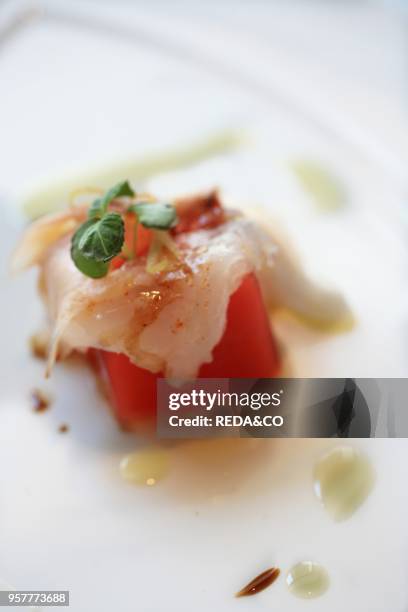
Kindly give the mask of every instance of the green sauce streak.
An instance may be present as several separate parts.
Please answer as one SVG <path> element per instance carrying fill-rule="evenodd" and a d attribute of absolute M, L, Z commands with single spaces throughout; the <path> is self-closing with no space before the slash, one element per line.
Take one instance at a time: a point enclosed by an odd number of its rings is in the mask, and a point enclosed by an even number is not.
<path fill-rule="evenodd" d="M 105 190 L 122 180 L 125 175 L 133 182 L 142 182 L 160 173 L 177 170 L 221 154 L 225 154 L 242 146 L 244 140 L 242 134 L 236 131 L 221 131 L 200 142 L 181 148 L 155 155 L 142 156 L 119 161 L 107 166 L 96 167 L 85 171 L 67 176 L 58 180 L 47 182 L 27 195 L 22 202 L 23 211 L 30 219 L 34 219 L 42 215 L 62 208 L 67 205 L 71 193 L 81 187 L 92 187 Z"/>
<path fill-rule="evenodd" d="M 347 203 L 347 196 L 345 188 L 339 179 L 330 171 L 317 162 L 305 159 L 298 159 L 290 162 L 290 166 L 303 188 L 313 200 L 317 209 L 321 212 L 334 212 L 345 207 Z"/>

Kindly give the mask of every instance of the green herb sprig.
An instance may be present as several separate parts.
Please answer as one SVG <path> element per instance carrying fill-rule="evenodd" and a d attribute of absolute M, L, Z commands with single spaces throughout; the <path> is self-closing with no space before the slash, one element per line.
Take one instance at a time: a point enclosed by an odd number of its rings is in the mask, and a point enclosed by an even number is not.
<path fill-rule="evenodd" d="M 88 219 L 80 226 L 72 237 L 71 246 L 71 258 L 78 269 L 84 274 L 92 278 L 102 278 L 108 273 L 109 263 L 113 258 L 121 253 L 125 236 L 125 229 L 122 215 L 118 212 L 109 211 L 109 206 L 113 200 L 123 197 L 135 197 L 135 193 L 127 180 L 114 186 L 101 197 L 96 199 L 92 204 L 88 212 Z M 159 230 L 168 230 L 177 223 L 177 214 L 173 205 L 159 202 L 139 202 L 130 204 L 124 212 L 134 214 L 136 218 L 135 233 L 137 229 L 137 224 L 140 223 L 147 228 Z"/>

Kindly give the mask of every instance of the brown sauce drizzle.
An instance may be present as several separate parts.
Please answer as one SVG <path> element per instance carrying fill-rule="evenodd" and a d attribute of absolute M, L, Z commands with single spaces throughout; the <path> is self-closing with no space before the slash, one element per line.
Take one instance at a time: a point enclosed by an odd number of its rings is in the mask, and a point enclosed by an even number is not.
<path fill-rule="evenodd" d="M 46 411 L 49 407 L 51 402 L 49 397 L 45 393 L 38 389 L 33 389 L 30 394 L 31 402 L 33 411 L 37 413 L 41 413 Z"/>
<path fill-rule="evenodd" d="M 262 591 L 268 587 L 276 581 L 280 574 L 280 568 L 270 568 L 261 573 L 257 577 L 252 580 L 235 595 L 238 597 L 254 595 Z"/>
<path fill-rule="evenodd" d="M 225 222 L 225 213 L 223 208 L 217 191 L 214 190 L 206 194 L 195 195 L 177 200 L 175 203 L 179 219 L 178 224 L 170 231 L 173 235 L 205 229 L 215 228 Z"/>
<path fill-rule="evenodd" d="M 31 354 L 37 359 L 46 360 L 48 355 L 49 336 L 48 332 L 38 332 L 31 336 L 29 340 L 29 346 Z"/>

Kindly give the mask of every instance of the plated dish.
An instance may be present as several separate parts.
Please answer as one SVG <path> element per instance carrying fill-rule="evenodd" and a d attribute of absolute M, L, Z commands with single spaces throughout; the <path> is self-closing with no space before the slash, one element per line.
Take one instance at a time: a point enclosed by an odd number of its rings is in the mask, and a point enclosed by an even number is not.
<path fill-rule="evenodd" d="M 91 364 L 121 430 L 143 434 L 155 432 L 158 378 L 165 378 L 172 384 L 203 378 L 271 378 L 284 375 L 284 347 L 280 346 L 273 332 L 273 313 L 283 308 L 305 324 L 333 331 L 351 326 L 352 315 L 342 296 L 312 285 L 286 245 L 275 236 L 269 222 L 224 205 L 217 190 L 163 202 L 146 193 L 137 194 L 127 180 L 96 196 L 97 189 L 79 190 L 67 210 L 44 216 L 30 225 L 22 237 L 13 257 L 13 268 L 17 271 L 33 266 L 39 267 L 38 289 L 47 313 L 48 328 L 30 342 L 35 354 L 46 359 L 46 377 L 57 363 L 79 352 Z M 321 459 L 315 470 L 316 495 L 336 521 L 354 514 L 370 493 L 374 478 L 370 462 L 350 448 L 340 447 Z M 155 486 L 168 476 L 170 459 L 165 447 L 155 446 L 122 457 L 119 471 L 125 481 L 135 485 Z M 286 582 L 289 592 L 301 599 L 313 599 L 324 595 L 330 586 L 329 574 L 324 566 L 307 558 L 287 569 Z M 271 587 L 280 576 L 280 567 L 272 567 L 263 571 L 237 592 L 239 598 L 253 596 Z M 34 396 L 36 413 L 48 409 L 48 401 L 38 391 Z M 58 431 L 66 433 L 69 426 L 61 424 Z"/>
<path fill-rule="evenodd" d="M 109 402 L 98 391 L 101 369 L 94 376 L 86 364 L 87 346 L 78 347 L 68 359 L 62 342 L 49 378 L 44 380 L 45 361 L 31 358 L 26 341 L 34 333 L 34 347 L 44 354 L 55 319 L 49 314 L 50 300 L 41 301 L 35 287 L 48 258 L 13 280 L 2 274 L 3 374 L 0 420 L 2 478 L 0 583 L 17 588 L 69 588 L 72 608 L 75 612 L 157 610 L 197 611 L 277 608 L 285 612 L 363 610 L 384 612 L 384 591 L 390 608 L 405 611 L 407 501 L 403 485 L 407 454 L 405 440 L 355 440 L 343 458 L 356 459 L 356 477 L 367 472 L 365 458 L 377 474 L 375 487 L 354 514 L 331 493 L 332 466 L 343 456 L 337 442 L 328 440 L 220 440 L 157 446 L 148 442 L 140 422 L 130 433 L 111 416 L 118 414 L 108 381 Z M 398 195 L 386 175 L 345 138 L 338 142 L 339 124 L 328 130 L 296 99 L 296 104 L 285 106 L 287 95 L 276 82 L 262 91 L 239 92 L 229 80 L 185 65 L 182 57 L 172 62 L 160 46 L 147 47 L 131 36 L 131 18 L 126 19 L 126 35 L 107 36 L 108 27 L 93 31 L 90 18 L 83 29 L 79 13 L 70 23 L 54 19 L 31 25 L 7 43 L 0 70 L 7 88 L 1 138 L 9 170 L 1 175 L 6 227 L 2 243 L 4 268 L 23 231 L 15 219 L 21 191 L 39 178 L 57 178 L 75 161 L 75 187 L 98 185 L 102 192 L 80 196 L 85 209 L 67 232 L 64 256 L 69 263 L 69 238 L 86 219 L 92 202 L 127 176 L 138 195 L 147 192 L 172 205 L 188 194 L 208 195 L 212 186 L 219 186 L 219 200 L 225 210 L 239 210 L 266 233 L 276 267 L 288 258 L 292 265 L 282 278 L 292 281 L 284 301 L 297 319 L 280 317 L 282 307 L 272 308 L 271 332 L 282 372 L 302 376 L 399 376 L 406 365 L 396 348 L 404 334 L 399 309 L 398 256 L 390 246 L 399 242 L 392 216 Z M 163 187 L 169 177 L 140 176 L 124 166 L 104 183 L 83 179 L 81 172 L 102 160 L 144 159 L 148 153 L 176 149 L 230 124 L 248 127 L 256 146 L 224 156 L 224 150 L 175 177 L 169 194 Z M 316 163 L 340 178 L 346 192 L 346 206 L 340 209 L 330 181 L 322 190 L 325 203 L 330 195 L 330 209 L 305 196 L 287 169 L 298 159 L 294 170 L 314 188 Z M 352 312 L 356 323 L 351 333 L 333 334 L 340 313 Z M 260 583 L 274 581 L 249 599 L 234 596 L 267 571 Z M 130 74 L 144 83 L 144 87 L 128 88 L 125 96 L 105 83 L 128 83 Z M 232 69 L 239 72 L 236 58 L 247 53 L 241 40 L 231 41 Z M 45 181 L 43 213 L 61 201 Z M 79 281 L 102 286 L 112 282 L 111 273 L 94 281 L 73 267 Z M 280 54 L 281 71 L 298 92 L 296 76 Z M 320 279 L 320 287 L 335 287 L 341 296 L 317 292 L 309 276 Z M 171 27 L 171 36 L 184 41 L 185 22 Z M 292 595 L 308 596 L 311 587 L 323 596 L 306 603 Z M 168 22 L 155 15 L 151 22 L 169 32 Z M 212 32 L 200 23 L 201 38 L 213 41 Z M 344 523 L 331 520 L 339 515 L 350 517 Z M 283 214 L 288 233 L 277 224 Z M 104 92 L 95 108 L 95 90 Z M 166 163 L 160 172 L 179 169 Z M 231 120 L 231 95 L 237 112 Z M 393 559 L 388 569 L 378 559 Z M 65 117 L 75 117 L 76 130 Z M 115 21 L 116 8 L 105 24 Z M 318 320 L 307 318 L 311 311 L 318 314 Z M 32 388 L 43 393 L 30 398 Z M 265 204 L 260 215 L 254 205 Z M 51 326 L 43 330 L 44 317 Z"/>

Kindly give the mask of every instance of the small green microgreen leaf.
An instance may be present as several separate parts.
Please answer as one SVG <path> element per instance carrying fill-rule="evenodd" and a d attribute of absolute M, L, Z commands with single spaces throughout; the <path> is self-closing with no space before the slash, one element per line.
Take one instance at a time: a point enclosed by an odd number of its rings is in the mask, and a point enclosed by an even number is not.
<path fill-rule="evenodd" d="M 81 232 L 77 243 L 78 249 L 86 258 L 104 262 L 110 261 L 115 256 L 120 253 L 124 239 L 124 224 L 121 216 L 117 213 L 108 213 L 100 219 L 90 219 L 82 225 L 79 231 Z"/>
<path fill-rule="evenodd" d="M 95 259 L 84 256 L 80 250 L 78 244 L 83 234 L 93 221 L 89 220 L 82 225 L 73 236 L 71 244 L 71 258 L 78 269 L 87 276 L 94 278 L 100 278 L 106 275 L 109 267 L 107 262 L 96 261 Z"/>
<path fill-rule="evenodd" d="M 132 212 L 136 214 L 140 223 L 147 228 L 163 230 L 169 229 L 177 223 L 177 216 L 175 207 L 173 205 L 166 203 L 159 203 L 142 202 L 133 204 L 128 208 L 128 212 Z"/>
<path fill-rule="evenodd" d="M 101 198 L 97 198 L 92 204 L 89 210 L 88 214 L 89 218 L 101 218 L 106 212 L 111 201 L 117 198 L 127 196 L 134 197 L 135 193 L 127 180 L 117 184 L 105 193 Z"/>
<path fill-rule="evenodd" d="M 72 249 L 71 254 L 72 259 L 76 267 L 85 275 L 95 279 L 104 277 L 107 273 L 109 268 L 108 262 L 100 262 L 84 257 L 77 249 L 76 251 Z"/>

